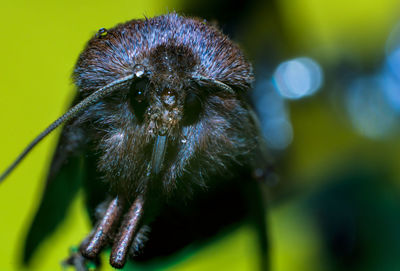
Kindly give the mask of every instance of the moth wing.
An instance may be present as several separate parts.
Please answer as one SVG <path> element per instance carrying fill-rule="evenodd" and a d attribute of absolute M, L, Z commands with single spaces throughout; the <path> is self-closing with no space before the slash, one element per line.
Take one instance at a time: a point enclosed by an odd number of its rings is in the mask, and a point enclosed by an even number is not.
<path fill-rule="evenodd" d="M 71 202 L 77 193 L 85 177 L 85 166 L 86 138 L 84 129 L 78 126 L 76 122 L 73 121 L 64 126 L 55 151 L 48 174 L 44 191 L 40 204 L 26 238 L 23 256 L 23 263 L 28 264 L 40 243 L 53 233 L 65 216 Z M 77 96 L 73 104 L 80 100 Z"/>

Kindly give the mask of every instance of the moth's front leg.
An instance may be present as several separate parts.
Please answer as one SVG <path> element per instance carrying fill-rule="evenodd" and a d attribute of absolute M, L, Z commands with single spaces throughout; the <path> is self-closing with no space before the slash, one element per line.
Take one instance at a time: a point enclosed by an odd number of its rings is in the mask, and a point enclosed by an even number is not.
<path fill-rule="evenodd" d="M 110 259 L 110 264 L 116 268 L 122 268 L 125 264 L 127 259 L 128 253 L 132 254 L 136 254 L 146 239 L 144 235 L 148 230 L 148 226 L 142 226 L 144 199 L 143 195 L 139 195 L 125 214 L 119 227 L 117 227 L 122 217 L 124 207 L 124 203 L 117 197 L 110 201 L 106 210 L 95 228 L 85 240 L 81 244 L 78 251 L 69 257 L 64 263 L 68 265 L 74 266 L 77 271 L 86 271 L 89 262 L 99 262 L 98 258 L 101 251 L 106 245 L 112 243 L 112 249 Z"/>
<path fill-rule="evenodd" d="M 129 251 L 140 228 L 143 216 L 144 198 L 142 195 L 139 195 L 129 209 L 125 216 L 119 229 L 117 237 L 113 245 L 110 258 L 110 263 L 113 267 L 118 268 L 122 268 L 125 264 L 127 257 Z"/>
<path fill-rule="evenodd" d="M 103 247 L 107 244 L 110 239 L 112 232 L 117 225 L 120 219 L 123 209 L 123 202 L 116 196 L 108 205 L 106 211 L 101 219 L 97 224 L 96 228 L 92 231 L 88 238 L 85 239 L 80 246 L 80 250 L 83 256 L 90 259 L 97 257 Z"/>
<path fill-rule="evenodd" d="M 102 215 L 102 218 L 98 222 L 96 227 L 92 231 L 87 238 L 85 238 L 80 245 L 78 250 L 73 252 L 69 258 L 63 262 L 63 264 L 72 266 L 78 271 L 86 271 L 91 264 L 89 263 L 95 263 L 94 266 L 97 267 L 100 263 L 99 259 L 99 255 L 103 247 L 107 245 L 111 238 L 112 232 L 115 228 L 119 221 L 123 210 L 123 204 L 121 200 L 117 197 L 116 197 L 108 203 L 108 207 Z"/>

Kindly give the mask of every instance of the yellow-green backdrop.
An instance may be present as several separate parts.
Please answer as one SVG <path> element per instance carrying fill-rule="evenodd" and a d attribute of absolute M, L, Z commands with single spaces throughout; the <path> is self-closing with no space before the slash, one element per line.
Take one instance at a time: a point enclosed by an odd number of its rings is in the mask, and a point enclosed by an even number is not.
<path fill-rule="evenodd" d="M 160 14 L 173 10 L 179 11 L 182 3 L 178 0 L 158 1 L 154 0 L 140 1 L 76 1 L 25 1 L 2 1 L 0 13 L 0 170 L 4 169 L 19 153 L 34 136 L 65 111 L 74 91 L 70 76 L 75 62 L 86 41 L 101 27 L 109 27 L 129 19 Z M 383 46 L 391 25 L 398 19 L 399 4 L 398 0 L 360 0 L 354 1 L 284 0 L 279 2 L 285 29 L 291 42 L 296 43 L 301 52 L 313 54 L 326 62 L 334 62 L 337 56 L 344 51 L 356 54 L 361 52 L 364 56 L 375 52 Z M 300 103 L 292 108 L 294 128 L 294 141 L 288 153 L 290 157 L 287 175 L 300 180 L 305 180 L 332 164 L 332 160 L 340 160 L 340 155 L 355 149 L 361 149 L 373 156 L 384 157 L 391 149 L 399 150 L 399 141 L 393 141 L 376 144 L 357 136 L 330 111 L 325 108 L 326 104 Z M 39 145 L 0 187 L 0 270 L 22 270 L 19 264 L 23 241 L 43 189 L 43 181 L 57 136 L 56 132 Z M 312 270 L 324 270 L 319 262 L 320 243 L 310 220 L 296 209 L 296 202 L 288 202 L 272 208 L 268 218 L 270 227 L 273 271 Z M 161 269 L 166 270 L 255 270 L 256 260 L 254 235 L 248 227 L 241 227 L 214 244 Z M 89 221 L 82 207 L 82 197 L 78 197 L 72 206 L 65 221 L 53 236 L 41 246 L 34 260 L 32 270 L 59 270 L 61 260 L 67 256 L 69 247 L 78 243 L 90 230 Z M 263 8 L 254 11 L 255 16 L 263 17 Z"/>
<path fill-rule="evenodd" d="M 0 69 L 0 120 L 1 124 L 0 143 L 0 170 L 4 169 L 18 154 L 33 137 L 64 112 L 74 94 L 74 89 L 70 77 L 77 58 L 88 39 L 101 27 L 111 27 L 118 23 L 137 18 L 149 17 L 180 9 L 180 0 L 158 1 L 154 0 L 138 1 L 75 1 L 24 1 L 18 0 L 1 2 Z M 43 182 L 57 137 L 57 131 L 40 144 L 0 187 L 0 270 L 21 270 L 20 260 L 24 238 L 39 202 L 43 187 Z M 63 224 L 51 238 L 41 246 L 34 259 L 32 270 L 61 270 L 60 263 L 67 255 L 70 247 L 77 244 L 90 230 L 89 221 L 82 207 L 82 197 L 78 197 L 71 208 L 68 216 Z M 233 270 L 253 269 L 255 263 L 242 256 L 252 254 L 241 246 L 231 246 L 232 242 L 236 243 L 235 238 L 226 238 L 221 246 L 237 247 L 224 255 L 218 246 L 178 264 L 174 267 L 164 267 L 171 270 L 210 270 L 231 265 Z M 248 229 L 237 232 L 243 242 L 252 242 Z M 112 269 L 105 264 L 103 269 Z"/>

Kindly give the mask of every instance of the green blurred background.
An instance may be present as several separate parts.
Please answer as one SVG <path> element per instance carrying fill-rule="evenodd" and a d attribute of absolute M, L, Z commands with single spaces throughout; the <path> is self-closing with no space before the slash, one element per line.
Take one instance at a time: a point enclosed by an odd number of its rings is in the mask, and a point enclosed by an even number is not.
<path fill-rule="evenodd" d="M 0 170 L 4 169 L 34 136 L 65 111 L 74 94 L 74 89 L 70 77 L 76 60 L 88 39 L 101 27 L 108 27 L 135 18 L 150 17 L 172 11 L 205 18 L 220 25 L 225 32 L 238 42 L 254 64 L 257 80 L 253 96 L 268 94 L 267 104 L 255 104 L 259 108 L 275 109 L 259 116 L 262 120 L 283 119 L 285 125 L 273 126 L 273 134 L 268 130 L 264 131 L 275 161 L 275 175 L 268 176 L 266 193 L 269 201 L 268 230 L 271 241 L 270 257 L 273 271 L 312 270 L 400 270 L 400 168 L 399 111 L 400 92 L 399 81 L 400 61 L 396 48 L 400 47 L 399 39 L 400 2 L 396 0 L 343 0 L 207 1 L 156 0 L 138 1 L 18 1 L 3 1 L 1 7 L 0 66 L 0 118 L 2 129 L 0 136 Z M 43 189 L 43 182 L 57 137 L 57 132 L 43 142 L 0 187 L 0 270 L 22 270 L 20 263 L 23 242 Z M 256 234 L 244 223 L 199 249 L 192 245 L 170 261 L 160 261 L 137 270 L 257 270 Z M 83 199 L 79 195 L 73 204 L 65 220 L 52 237 L 42 244 L 34 259 L 31 270 L 59 270 L 61 260 L 67 256 L 70 247 L 77 244 L 90 231 L 90 223 L 83 207 Z M 323 78 L 315 93 L 289 98 L 282 94 L 278 83 L 282 71 L 288 71 L 287 60 L 298 61 L 298 57 L 308 57 L 318 67 Z M 295 75 L 303 71 L 294 69 Z M 292 67 L 300 67 L 297 62 Z M 112 270 L 105 265 L 104 270 Z"/>

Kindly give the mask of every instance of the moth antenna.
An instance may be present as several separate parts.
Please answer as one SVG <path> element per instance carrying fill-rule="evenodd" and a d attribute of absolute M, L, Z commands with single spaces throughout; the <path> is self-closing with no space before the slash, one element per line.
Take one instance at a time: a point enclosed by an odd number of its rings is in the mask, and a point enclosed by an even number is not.
<path fill-rule="evenodd" d="M 196 79 L 200 81 L 203 81 L 208 82 L 212 84 L 217 86 L 220 89 L 229 92 L 231 94 L 235 94 L 234 90 L 228 85 L 220 81 L 206 77 L 199 75 L 200 76 L 195 76 L 194 79 Z"/>
<path fill-rule="evenodd" d="M 113 92 L 118 89 L 122 86 L 128 81 L 130 81 L 136 77 L 137 75 L 134 73 L 114 81 L 101 88 L 93 93 L 73 107 L 51 124 L 42 132 L 31 142 L 5 171 L 0 175 L 0 183 L 6 178 L 25 157 L 42 139 L 52 132 L 52 131 L 65 122 L 66 122 L 77 116 L 81 111 L 97 102 L 101 99 L 109 95 Z"/>

